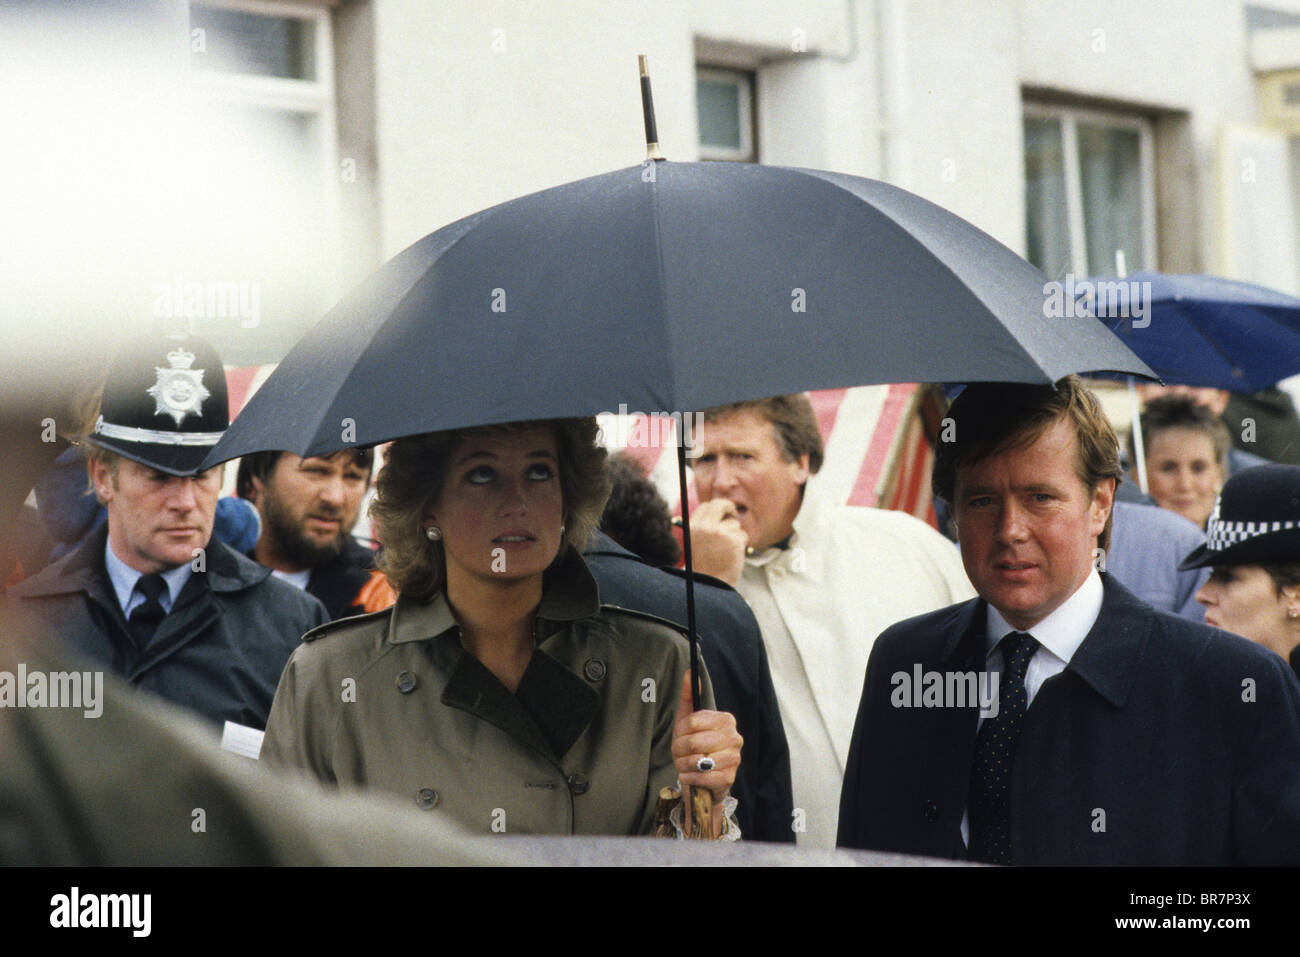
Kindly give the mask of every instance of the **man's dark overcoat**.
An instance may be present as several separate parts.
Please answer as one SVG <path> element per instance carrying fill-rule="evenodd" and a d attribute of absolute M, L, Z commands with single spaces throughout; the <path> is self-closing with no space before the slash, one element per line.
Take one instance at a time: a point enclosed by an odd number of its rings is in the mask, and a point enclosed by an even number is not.
<path fill-rule="evenodd" d="M 136 650 L 103 562 L 108 528 L 102 526 L 78 549 L 11 590 L 10 595 L 78 655 L 102 664 L 128 681 L 218 722 L 230 721 L 260 729 L 264 728 L 282 670 L 303 634 L 328 620 L 324 607 L 307 593 L 270 576 L 270 570 L 245 558 L 214 537 L 205 548 L 205 572 L 194 572 L 143 652 Z"/>
<path fill-rule="evenodd" d="M 375 554 L 372 550 L 349 536 L 343 549 L 339 555 L 313 568 L 306 590 L 324 604 L 331 620 L 363 614 L 368 611 L 360 601 L 359 593 L 370 580 L 375 564 Z"/>
<path fill-rule="evenodd" d="M 719 710 L 731 713 L 744 740 L 742 759 L 732 791 L 738 802 L 737 817 L 744 839 L 793 843 L 791 777 L 788 747 L 759 627 L 744 599 L 730 587 L 712 577 L 696 574 L 696 614 L 700 645 L 712 682 Z M 684 571 L 653 567 L 600 532 L 583 557 L 597 581 L 602 602 L 652 614 L 687 627 Z"/>
<path fill-rule="evenodd" d="M 1013 863 L 1036 865 L 1223 865 L 1300 863 L 1300 684 L 1283 658 L 1247 640 L 1152 609 L 1103 573 L 1104 597 L 1101 614 L 1064 672 L 1044 682 L 1026 713 L 1010 779 Z M 981 670 L 985 652 L 986 604 L 979 599 L 898 623 L 879 636 L 871 655 L 844 781 L 838 840 L 840 846 L 953 858 L 966 857 L 959 829 L 965 807 L 979 709 L 899 707 L 897 673 Z"/>

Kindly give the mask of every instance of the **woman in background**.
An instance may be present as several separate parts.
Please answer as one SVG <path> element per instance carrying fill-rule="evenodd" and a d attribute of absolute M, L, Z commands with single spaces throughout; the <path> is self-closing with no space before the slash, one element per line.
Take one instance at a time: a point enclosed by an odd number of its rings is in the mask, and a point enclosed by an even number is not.
<path fill-rule="evenodd" d="M 1230 438 L 1223 423 L 1209 410 L 1182 396 L 1169 396 L 1151 400 L 1140 418 L 1147 468 L 1148 492 L 1160 507 L 1183 515 L 1203 530 L 1227 474 L 1227 456 Z M 1137 461 L 1130 438 L 1130 462 Z"/>
<path fill-rule="evenodd" d="M 1199 547 L 1180 565 L 1182 569 L 1213 566 L 1212 576 L 1196 595 L 1206 609 L 1206 623 L 1243 636 L 1281 655 L 1300 673 L 1300 466 L 1270 464 L 1247 469 L 1230 478 L 1208 523 L 1207 543 Z"/>

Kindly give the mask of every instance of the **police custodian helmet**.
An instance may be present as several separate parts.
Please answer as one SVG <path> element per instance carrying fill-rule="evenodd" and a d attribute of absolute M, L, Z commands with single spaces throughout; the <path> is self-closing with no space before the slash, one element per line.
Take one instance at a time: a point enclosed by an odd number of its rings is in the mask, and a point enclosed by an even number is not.
<path fill-rule="evenodd" d="M 194 336 L 169 337 L 155 336 L 134 341 L 122 350 L 112 364 L 103 389 L 100 413 L 86 442 L 152 468 L 176 476 L 192 476 L 229 425 L 227 386 L 223 365 L 213 346 Z"/>
<path fill-rule="evenodd" d="M 1300 563 L 1300 466 L 1270 463 L 1245 469 L 1231 476 L 1223 487 L 1207 524 L 1207 541 L 1191 553 L 1179 566 L 1180 570 L 1209 566 L 1254 564 L 1261 565 Z"/>

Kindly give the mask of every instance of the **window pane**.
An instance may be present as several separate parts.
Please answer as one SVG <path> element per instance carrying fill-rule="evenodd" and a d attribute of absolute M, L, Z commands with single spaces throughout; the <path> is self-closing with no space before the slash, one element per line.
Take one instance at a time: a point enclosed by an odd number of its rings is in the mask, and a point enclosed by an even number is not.
<path fill-rule="evenodd" d="M 1026 176 L 1026 212 L 1027 258 L 1053 279 L 1062 279 L 1071 267 L 1061 124 L 1059 120 L 1048 118 L 1026 118 L 1024 122 Z"/>
<path fill-rule="evenodd" d="M 699 141 L 701 146 L 738 150 L 742 150 L 740 117 L 741 101 L 741 91 L 739 83 L 709 79 L 697 78 L 697 108 L 699 120 Z"/>
<path fill-rule="evenodd" d="M 193 5 L 191 9 L 191 29 L 204 31 L 191 41 L 192 61 L 195 68 L 263 76 L 310 80 L 316 79 L 313 53 L 314 23 L 300 18 L 265 16 Z"/>
<path fill-rule="evenodd" d="M 1089 272 L 1094 275 L 1111 275 L 1116 271 L 1116 250 L 1124 250 L 1127 271 L 1134 272 L 1147 268 L 1143 254 L 1141 169 L 1139 133 L 1133 129 L 1110 127 L 1080 122 L 1077 127 L 1080 173 Z"/>

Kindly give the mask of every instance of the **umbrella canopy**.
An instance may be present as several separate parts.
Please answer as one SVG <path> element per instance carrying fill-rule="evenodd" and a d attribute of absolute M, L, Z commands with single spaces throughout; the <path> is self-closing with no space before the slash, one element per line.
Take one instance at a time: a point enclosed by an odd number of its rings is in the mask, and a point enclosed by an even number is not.
<path fill-rule="evenodd" d="M 402 252 L 336 306 L 288 354 L 213 450 L 207 466 L 256 450 L 285 449 L 306 456 L 423 432 L 517 420 L 617 412 L 681 412 L 759 396 L 879 382 L 990 380 L 1051 383 L 1075 371 L 1104 370 L 1150 376 L 1150 370 L 1093 318 L 1047 318 L 1043 273 L 988 235 L 930 202 L 884 183 L 828 172 L 742 164 L 655 162 L 563 185 L 493 207 L 432 233 Z"/>
<path fill-rule="evenodd" d="M 1093 312 L 1167 383 L 1218 388 L 1236 392 L 1254 392 L 1269 388 L 1284 378 L 1300 372 L 1300 299 L 1259 285 L 1206 275 L 1182 275 L 1141 272 L 1118 278 L 1095 278 L 1075 287 L 1076 297 L 1091 301 Z"/>

